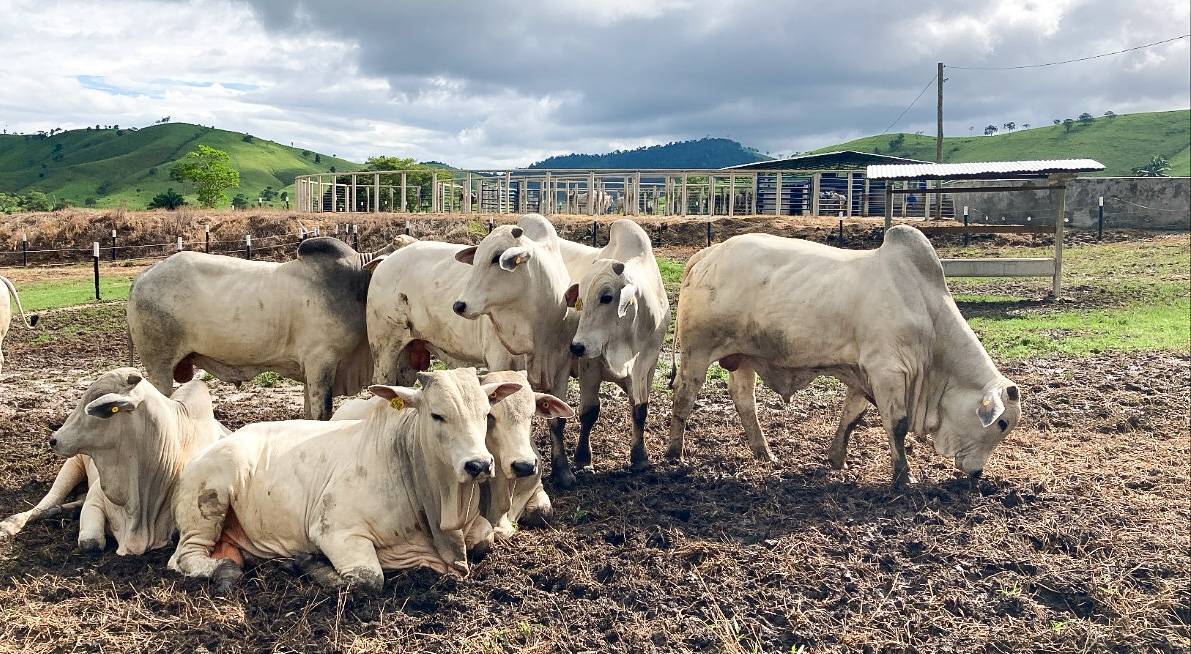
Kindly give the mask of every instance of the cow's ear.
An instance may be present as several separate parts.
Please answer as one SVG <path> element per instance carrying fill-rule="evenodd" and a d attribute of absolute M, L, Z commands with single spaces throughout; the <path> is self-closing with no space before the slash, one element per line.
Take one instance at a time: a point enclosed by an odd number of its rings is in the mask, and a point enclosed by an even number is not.
<path fill-rule="evenodd" d="M 507 397 L 525 388 L 521 384 L 512 382 L 498 382 L 481 385 L 481 388 L 488 397 L 491 404 L 495 404 Z"/>
<path fill-rule="evenodd" d="M 567 290 L 564 296 L 566 306 L 576 308 L 579 292 L 579 288 L 578 284 L 572 284 Z"/>
<path fill-rule="evenodd" d="M 536 415 L 550 419 L 557 418 L 570 418 L 574 416 L 574 410 L 567 404 L 555 396 L 544 393 L 535 393 L 535 411 Z"/>
<path fill-rule="evenodd" d="M 136 386 L 142 381 L 143 377 L 139 373 L 133 372 L 134 373 L 129 373 L 125 379 L 125 383 L 131 388 Z"/>
<path fill-rule="evenodd" d="M 135 410 L 139 404 L 140 400 L 123 394 L 109 393 L 94 400 L 86 405 L 85 411 L 88 415 L 99 418 L 108 419 L 121 412 L 130 412 Z"/>
<path fill-rule="evenodd" d="M 636 302 L 637 289 L 635 285 L 630 283 L 625 285 L 621 290 L 617 311 L 619 317 L 623 318 L 627 313 L 630 306 Z"/>
<path fill-rule="evenodd" d="M 373 385 L 369 387 L 369 391 L 378 397 L 389 401 L 390 405 L 397 410 L 401 410 L 407 408 L 416 408 L 419 406 L 422 394 L 419 390 L 401 386 Z"/>
<path fill-rule="evenodd" d="M 455 257 L 456 261 L 470 265 L 474 264 L 474 258 L 477 250 L 477 246 L 471 246 L 456 253 Z"/>
<path fill-rule="evenodd" d="M 992 424 L 1003 414 L 1005 407 L 1001 397 L 999 389 L 986 391 L 977 410 L 977 415 L 981 423 L 982 427 L 987 428 Z"/>
<path fill-rule="evenodd" d="M 502 270 L 508 271 L 512 271 L 521 265 L 532 259 L 532 253 L 527 247 L 511 247 L 504 251 L 500 256 L 499 265 Z"/>
<path fill-rule="evenodd" d="M 373 271 L 388 255 L 378 255 L 373 258 L 367 262 L 363 265 L 363 269 L 367 271 Z"/>
<path fill-rule="evenodd" d="M 1018 387 L 1015 385 L 1011 385 L 1006 388 L 1006 393 L 1009 400 L 1014 401 L 1018 401 L 1020 398 L 1020 393 Z"/>

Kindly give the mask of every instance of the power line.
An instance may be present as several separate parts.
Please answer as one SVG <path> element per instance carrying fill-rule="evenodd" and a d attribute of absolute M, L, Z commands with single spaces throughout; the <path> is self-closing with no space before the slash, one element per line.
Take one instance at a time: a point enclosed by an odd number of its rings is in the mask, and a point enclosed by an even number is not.
<path fill-rule="evenodd" d="M 881 132 L 882 136 L 895 126 L 904 116 L 910 109 L 912 109 L 925 92 L 938 77 L 936 74 L 929 80 L 920 92 L 909 105 Z"/>
<path fill-rule="evenodd" d="M 1013 66 L 995 67 L 947 66 L 947 68 L 959 70 L 974 70 L 979 71 L 1032 69 L 1066 64 L 1091 60 L 1125 53 L 1188 38 L 1191 34 L 1186 34 L 1163 40 L 1136 46 L 1116 51 L 1103 53 L 1074 59 L 1044 63 Z"/>

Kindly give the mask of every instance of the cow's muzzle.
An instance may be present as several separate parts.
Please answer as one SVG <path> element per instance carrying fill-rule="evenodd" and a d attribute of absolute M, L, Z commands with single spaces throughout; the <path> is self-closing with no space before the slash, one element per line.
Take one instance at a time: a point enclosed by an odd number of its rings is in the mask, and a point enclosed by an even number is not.
<path fill-rule="evenodd" d="M 572 342 L 569 347 L 570 351 L 573 355 L 577 357 L 581 357 L 585 354 L 586 350 L 586 346 L 580 342 Z"/>
<path fill-rule="evenodd" d="M 511 468 L 514 475 L 519 478 L 529 477 L 537 472 L 537 466 L 535 462 L 521 461 L 516 461 L 511 464 Z"/>
<path fill-rule="evenodd" d="M 473 459 L 466 462 L 463 467 L 466 474 L 478 481 L 482 474 L 486 477 L 491 474 L 491 462 L 487 460 L 477 459 Z"/>
<path fill-rule="evenodd" d="M 457 301 L 452 304 L 452 309 L 454 313 L 460 316 L 464 316 L 467 309 L 467 304 L 461 301 Z"/>

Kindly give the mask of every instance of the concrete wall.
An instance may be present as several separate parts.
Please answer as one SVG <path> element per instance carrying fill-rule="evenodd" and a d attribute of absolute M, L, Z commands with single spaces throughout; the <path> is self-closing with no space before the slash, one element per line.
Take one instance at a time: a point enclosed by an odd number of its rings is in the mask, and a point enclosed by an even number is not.
<path fill-rule="evenodd" d="M 1089 177 L 1068 180 L 1066 192 L 1066 208 L 1071 226 L 1096 229 L 1098 217 L 1098 198 L 1104 196 L 1105 228 L 1134 228 L 1164 230 L 1191 230 L 1191 178 Z M 993 224 L 1054 224 L 1054 199 L 1049 192 L 1019 192 L 958 194 L 951 196 L 956 204 L 957 214 L 962 215 L 962 205 L 967 204 L 972 222 L 987 222 Z M 963 182 L 963 184 L 1005 185 L 1005 182 Z"/>

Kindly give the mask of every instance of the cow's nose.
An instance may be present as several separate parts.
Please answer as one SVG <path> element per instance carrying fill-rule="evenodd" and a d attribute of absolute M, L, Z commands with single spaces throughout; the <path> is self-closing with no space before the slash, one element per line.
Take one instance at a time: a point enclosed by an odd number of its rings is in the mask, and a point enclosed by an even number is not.
<path fill-rule="evenodd" d="M 537 464 L 526 461 L 514 461 L 511 466 L 512 470 L 516 477 L 521 478 L 527 477 L 533 475 L 537 469 Z"/>
<path fill-rule="evenodd" d="M 63 423 L 59 422 L 51 422 L 53 421 L 47 423 L 48 428 L 53 432 L 58 431 L 62 427 Z"/>
<path fill-rule="evenodd" d="M 56 438 L 53 438 L 49 439 L 49 445 L 51 448 L 56 447 L 57 443 L 57 439 Z"/>
<path fill-rule="evenodd" d="M 584 344 L 579 342 L 572 342 L 569 349 L 574 356 L 581 357 L 585 353 L 586 349 Z"/>
<path fill-rule="evenodd" d="M 456 301 L 452 306 L 452 311 L 458 315 L 462 316 L 466 310 L 467 306 L 465 302 L 460 301 Z"/>
<path fill-rule="evenodd" d="M 467 474 L 473 478 L 480 476 L 481 474 L 490 473 L 491 469 L 491 465 L 489 461 L 477 459 L 467 461 L 464 465 L 464 469 Z"/>

